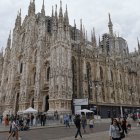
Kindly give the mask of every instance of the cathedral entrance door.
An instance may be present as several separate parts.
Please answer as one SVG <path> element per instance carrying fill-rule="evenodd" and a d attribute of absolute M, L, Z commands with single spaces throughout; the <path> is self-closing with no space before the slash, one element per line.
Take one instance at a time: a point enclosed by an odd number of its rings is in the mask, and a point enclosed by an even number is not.
<path fill-rule="evenodd" d="M 49 96 L 48 94 L 45 98 L 45 107 L 44 112 L 47 112 L 49 109 Z"/>
<path fill-rule="evenodd" d="M 34 98 L 32 98 L 31 101 L 31 107 L 34 108 Z"/>

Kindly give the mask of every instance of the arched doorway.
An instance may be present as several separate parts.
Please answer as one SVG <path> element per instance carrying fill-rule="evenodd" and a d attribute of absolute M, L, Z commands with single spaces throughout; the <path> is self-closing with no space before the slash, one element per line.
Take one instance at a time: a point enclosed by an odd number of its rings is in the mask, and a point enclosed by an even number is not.
<path fill-rule="evenodd" d="M 49 109 L 49 96 L 48 94 L 45 98 L 45 107 L 44 112 L 47 112 Z"/>
<path fill-rule="evenodd" d="M 18 92 L 16 96 L 15 107 L 15 113 L 16 115 L 19 109 L 19 94 Z"/>

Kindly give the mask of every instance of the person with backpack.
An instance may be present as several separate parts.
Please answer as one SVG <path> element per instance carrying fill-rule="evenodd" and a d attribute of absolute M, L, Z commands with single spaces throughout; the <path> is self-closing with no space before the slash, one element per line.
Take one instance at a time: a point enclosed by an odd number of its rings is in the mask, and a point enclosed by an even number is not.
<path fill-rule="evenodd" d="M 80 115 L 76 115 L 74 122 L 77 129 L 76 136 L 75 134 L 75 139 L 77 139 L 78 133 L 82 139 L 81 128 L 81 122 Z"/>

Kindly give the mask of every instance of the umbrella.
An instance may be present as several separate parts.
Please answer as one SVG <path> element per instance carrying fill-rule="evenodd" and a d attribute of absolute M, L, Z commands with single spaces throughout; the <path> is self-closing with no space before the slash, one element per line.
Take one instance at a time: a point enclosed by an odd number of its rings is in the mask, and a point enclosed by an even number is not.
<path fill-rule="evenodd" d="M 28 113 L 35 113 L 39 112 L 31 107 L 30 107 L 22 112 L 25 114 Z"/>

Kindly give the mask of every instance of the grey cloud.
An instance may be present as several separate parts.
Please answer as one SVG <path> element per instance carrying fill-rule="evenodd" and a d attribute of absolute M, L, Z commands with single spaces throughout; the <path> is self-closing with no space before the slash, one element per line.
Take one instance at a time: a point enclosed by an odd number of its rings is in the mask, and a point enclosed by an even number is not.
<path fill-rule="evenodd" d="M 108 12 L 112 13 L 111 14 L 112 21 L 114 25 L 114 30 L 117 34 L 119 32 L 127 41 L 131 51 L 136 47 L 137 47 L 137 39 L 136 41 L 137 36 L 140 37 L 139 29 L 140 25 L 140 19 L 139 21 L 140 14 L 139 9 L 140 1 L 138 0 L 106 0 L 63 0 L 63 10 L 64 12 L 65 8 L 66 3 L 68 5 L 68 9 L 70 21 L 70 24 L 74 25 L 73 24 L 73 20 L 76 19 L 77 27 L 79 28 L 81 18 L 83 19 L 83 23 L 85 26 L 88 33 L 88 35 L 94 26 L 96 31 L 97 37 L 100 33 L 100 35 L 105 32 L 108 32 Z M 30 0 L 1 0 L 0 3 L 0 18 L 1 16 L 0 23 L 0 47 L 3 46 L 5 47 L 9 32 L 10 29 L 13 29 L 15 20 L 17 13 L 17 12 L 21 7 L 22 11 L 22 17 L 24 18 L 28 11 L 28 7 Z M 58 4 L 59 5 L 60 0 L 45 0 L 45 5 L 46 13 L 47 15 L 51 15 L 51 11 L 52 5 Z M 42 1 L 44 0 L 35 0 L 36 2 L 36 12 L 40 12 L 42 5 Z"/>

